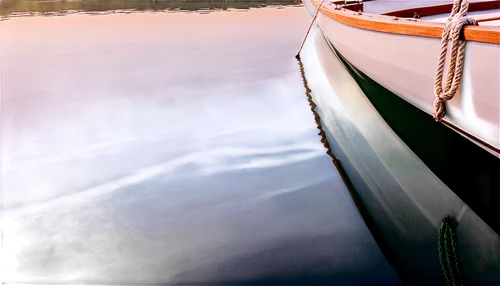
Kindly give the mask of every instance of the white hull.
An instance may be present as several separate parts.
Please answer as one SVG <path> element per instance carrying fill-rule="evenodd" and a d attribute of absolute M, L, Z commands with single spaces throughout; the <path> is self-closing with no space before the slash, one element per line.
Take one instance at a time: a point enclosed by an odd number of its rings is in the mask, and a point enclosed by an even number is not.
<path fill-rule="evenodd" d="M 324 35 L 347 60 L 372 79 L 418 108 L 431 115 L 433 111 L 435 73 L 440 51 L 440 39 L 427 37 L 404 35 L 373 31 L 344 24 L 320 12 L 316 20 Z M 453 99 L 447 102 L 447 113 L 444 121 L 453 127 L 461 130 L 462 134 L 493 154 L 500 158 L 500 45 L 469 41 L 466 45 L 465 63 L 460 90 Z M 312 4 L 311 0 L 304 0 L 306 7 L 311 14 L 316 13 L 316 6 Z M 422 140 L 432 140 L 432 138 L 422 138 Z"/>

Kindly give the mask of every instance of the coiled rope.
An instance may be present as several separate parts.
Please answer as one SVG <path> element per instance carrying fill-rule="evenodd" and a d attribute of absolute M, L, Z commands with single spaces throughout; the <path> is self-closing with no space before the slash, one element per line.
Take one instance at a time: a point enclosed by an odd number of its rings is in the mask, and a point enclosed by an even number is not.
<path fill-rule="evenodd" d="M 446 284 L 454 286 L 463 285 L 463 278 L 461 268 L 460 256 L 455 232 L 451 218 L 448 216 L 442 220 L 438 233 L 438 247 L 439 257 L 443 272 L 444 276 L 445 276 Z"/>
<path fill-rule="evenodd" d="M 453 98 L 460 84 L 463 69 L 465 50 L 465 39 L 459 39 L 465 25 L 478 25 L 475 19 L 466 17 L 469 5 L 468 0 L 455 0 L 453 6 L 452 11 L 446 23 L 442 34 L 441 47 L 441 51 L 435 79 L 434 92 L 436 98 L 433 105 L 434 109 L 433 117 L 438 123 L 445 115 L 445 102 Z M 449 67 L 445 89 L 442 88 L 442 80 L 449 40 L 451 37 L 451 54 L 449 62 Z"/>

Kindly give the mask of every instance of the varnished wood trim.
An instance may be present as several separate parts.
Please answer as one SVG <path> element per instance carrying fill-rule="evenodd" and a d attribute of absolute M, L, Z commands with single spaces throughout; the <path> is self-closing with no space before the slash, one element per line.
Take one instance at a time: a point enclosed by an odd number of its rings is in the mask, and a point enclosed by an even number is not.
<path fill-rule="evenodd" d="M 422 17 L 440 14 L 450 13 L 452 9 L 453 4 L 442 4 L 440 5 L 429 6 L 423 7 L 419 7 L 401 10 L 397 10 L 384 13 L 382 15 L 401 17 L 412 17 L 416 11 L 420 17 Z M 500 7 L 500 0 L 494 0 L 496 1 L 491 1 L 473 2 L 469 3 L 469 7 L 468 12 L 482 11 L 486 10 L 499 9 Z"/>
<path fill-rule="evenodd" d="M 323 14 L 341 23 L 351 26 L 363 29 L 380 32 L 395 34 L 416 36 L 436 38 L 441 38 L 442 32 L 444 27 L 443 23 L 424 21 L 409 20 L 390 16 L 383 16 L 365 13 L 360 15 L 356 12 L 348 10 L 334 10 L 323 6 L 319 9 Z M 467 41 L 472 41 L 496 44 L 500 44 L 500 27 L 490 26 L 467 26 L 464 30 L 464 36 Z M 320 5 L 314 0 L 309 0 L 316 8 Z"/>
<path fill-rule="evenodd" d="M 490 17 L 478 19 L 475 20 L 479 23 L 480 22 L 484 22 L 491 21 L 500 20 L 500 16 L 496 16 L 498 17 Z"/>

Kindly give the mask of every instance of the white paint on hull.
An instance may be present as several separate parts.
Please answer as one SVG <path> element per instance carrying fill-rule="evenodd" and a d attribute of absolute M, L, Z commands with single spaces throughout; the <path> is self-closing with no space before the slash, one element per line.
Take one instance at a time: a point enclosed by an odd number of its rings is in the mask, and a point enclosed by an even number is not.
<path fill-rule="evenodd" d="M 366 30 L 343 24 L 319 12 L 317 22 L 326 37 L 347 60 L 372 79 L 410 103 L 429 114 L 433 114 L 434 88 L 434 78 L 440 50 L 440 39 L 386 33 Z M 447 103 L 447 112 L 445 120 L 500 150 L 500 132 L 499 128 L 500 114 L 500 45 L 475 42 L 467 42 L 466 53 L 462 84 L 460 90 L 454 98 Z M 310 12 L 315 11 L 315 7 L 307 0 L 306 6 Z M 496 156 L 500 156 L 484 146 L 480 145 Z M 445 76 L 447 71 L 445 67 Z"/>

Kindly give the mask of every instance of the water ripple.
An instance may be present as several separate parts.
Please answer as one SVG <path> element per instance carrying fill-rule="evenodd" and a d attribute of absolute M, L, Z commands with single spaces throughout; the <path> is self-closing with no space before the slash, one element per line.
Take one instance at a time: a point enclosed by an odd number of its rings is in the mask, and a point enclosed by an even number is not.
<path fill-rule="evenodd" d="M 212 175 L 216 173 L 254 169 L 262 169 L 281 166 L 286 166 L 294 163 L 311 159 L 323 155 L 326 151 L 321 145 L 300 143 L 300 144 L 271 148 L 256 149 L 252 148 L 228 148 L 212 149 L 199 152 L 195 152 L 184 155 L 164 163 L 138 169 L 132 173 L 117 179 L 108 181 L 99 185 L 44 201 L 23 204 L 16 207 L 11 207 L 7 206 L 4 213 L 5 217 L 14 217 L 26 215 L 28 213 L 39 212 L 49 207 L 66 206 L 81 202 L 87 200 L 134 185 L 141 183 L 161 174 L 174 172 L 179 169 L 191 168 L 194 172 L 194 177 Z"/>
<path fill-rule="evenodd" d="M 295 192 L 309 190 L 315 186 L 323 184 L 332 179 L 331 173 L 326 175 L 318 176 L 314 177 L 296 184 L 291 187 L 287 187 L 271 190 L 261 194 L 243 200 L 240 198 L 236 198 L 232 200 L 219 202 L 220 203 L 211 204 L 203 208 L 196 210 L 192 210 L 188 212 L 181 212 L 181 216 L 172 217 L 162 220 L 156 220 L 150 224 L 142 220 L 140 226 L 147 226 L 163 225 L 170 222 L 181 223 L 195 220 L 208 219 L 224 214 L 232 212 L 240 212 L 254 204 L 280 196 Z"/>

